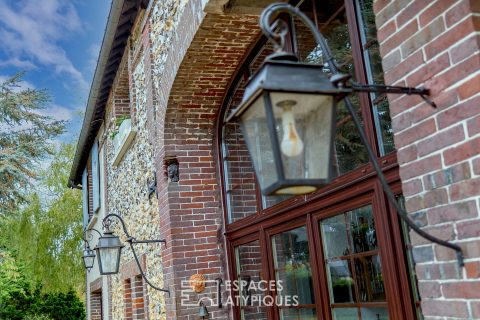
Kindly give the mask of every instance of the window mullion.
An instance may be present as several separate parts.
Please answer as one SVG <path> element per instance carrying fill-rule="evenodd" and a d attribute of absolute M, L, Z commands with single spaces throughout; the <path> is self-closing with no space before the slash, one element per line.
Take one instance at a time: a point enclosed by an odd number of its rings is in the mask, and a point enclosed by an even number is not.
<path fill-rule="evenodd" d="M 345 8 L 348 21 L 348 25 L 352 50 L 352 55 L 355 68 L 355 78 L 358 83 L 368 83 L 366 71 L 365 61 L 363 57 L 363 52 L 358 21 L 357 20 L 355 5 L 354 1 L 347 1 L 345 3 Z M 379 156 L 379 150 L 377 142 L 373 116 L 372 111 L 371 101 L 368 93 L 357 93 L 359 98 L 359 106 L 362 114 L 363 126 L 369 142 L 376 155 Z"/>

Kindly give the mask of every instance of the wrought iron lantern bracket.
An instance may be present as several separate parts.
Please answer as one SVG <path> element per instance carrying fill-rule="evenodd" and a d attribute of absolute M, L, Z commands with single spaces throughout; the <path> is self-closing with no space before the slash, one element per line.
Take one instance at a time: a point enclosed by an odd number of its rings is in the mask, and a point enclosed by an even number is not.
<path fill-rule="evenodd" d="M 122 217 L 116 214 L 108 214 L 102 221 L 104 229 L 109 232 L 112 221 L 111 218 L 117 218 L 120 222 L 122 226 L 123 231 L 127 238 L 126 242 L 128 243 L 132 251 L 135 260 L 141 274 L 146 283 L 151 286 L 155 290 L 167 293 L 170 295 L 170 289 L 161 288 L 151 283 L 143 270 L 140 262 L 134 247 L 134 244 L 143 244 L 162 243 L 166 245 L 166 239 L 160 239 L 138 240 L 131 236 L 127 229 L 126 225 Z"/>
<path fill-rule="evenodd" d="M 86 229 L 84 230 L 82 240 L 84 241 L 85 245 L 86 248 L 91 249 L 90 245 L 90 241 L 94 240 L 93 239 L 93 236 L 92 231 L 95 231 L 100 237 L 102 236 L 101 232 L 94 228 L 89 228 L 91 229 Z"/>
<path fill-rule="evenodd" d="M 348 81 L 352 76 L 340 73 L 327 42 L 325 38 L 315 25 L 300 9 L 285 3 L 274 3 L 266 8 L 263 12 L 260 18 L 260 27 L 265 35 L 274 45 L 277 55 L 285 49 L 285 40 L 289 26 L 281 20 L 276 20 L 271 24 L 272 19 L 281 13 L 285 13 L 297 18 L 310 30 L 317 44 L 320 48 L 331 73 L 330 81 L 339 88 L 351 89 L 351 91 L 366 92 L 391 93 L 396 94 L 419 95 L 427 103 L 433 107 L 436 107 L 435 103 L 427 97 L 429 90 L 424 88 L 418 88 L 391 86 L 384 85 L 362 84 L 351 82 L 348 86 Z M 366 148 L 370 162 L 378 177 L 386 195 L 401 219 L 420 236 L 436 244 L 455 250 L 458 263 L 461 268 L 464 264 L 464 257 L 461 247 L 456 244 L 434 237 L 417 226 L 398 202 L 385 177 L 380 166 L 377 161 L 376 156 L 368 141 L 366 134 L 361 125 L 361 121 L 356 113 L 352 104 L 348 96 L 344 96 L 344 101 L 347 109 L 359 133 L 360 139 Z"/>

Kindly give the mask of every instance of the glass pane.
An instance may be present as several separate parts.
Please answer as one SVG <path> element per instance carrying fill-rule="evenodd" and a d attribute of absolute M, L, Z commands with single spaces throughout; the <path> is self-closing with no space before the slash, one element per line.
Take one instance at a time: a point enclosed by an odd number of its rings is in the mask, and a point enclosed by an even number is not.
<path fill-rule="evenodd" d="M 278 287 L 283 286 L 282 290 L 277 290 L 277 296 L 281 297 L 285 300 L 288 297 L 298 296 L 299 306 L 314 303 L 314 295 L 308 244 L 306 227 L 303 227 L 278 234 L 272 237 L 273 257 L 274 261 L 275 273 Z"/>
<path fill-rule="evenodd" d="M 242 319 L 267 319 L 266 310 L 262 303 L 264 295 L 263 286 L 258 285 L 262 279 L 261 275 L 262 265 L 260 246 L 260 244 L 258 240 L 246 244 L 235 247 L 236 261 L 236 268 L 238 278 L 241 288 L 238 292 L 232 291 L 235 297 L 238 297 L 238 299 L 241 310 Z"/>
<path fill-rule="evenodd" d="M 378 319 L 371 317 L 373 311 L 377 312 L 381 317 L 388 316 L 387 309 L 381 307 L 386 301 L 380 257 L 378 251 L 378 247 L 374 220 L 371 205 L 355 209 L 320 221 L 320 227 L 322 238 L 323 251 L 325 259 L 331 305 L 334 319 Z M 369 307 L 367 303 L 381 303 L 380 308 L 372 308 L 365 311 L 361 308 Z M 352 304 L 351 308 L 338 307 L 339 302 L 347 305 Z M 359 318 L 362 313 L 366 317 Z"/>
<path fill-rule="evenodd" d="M 298 308 L 300 309 L 288 308 L 283 308 L 281 309 L 280 310 L 280 319 L 285 320 L 317 320 L 316 314 L 316 310 L 314 309 Z"/>
<path fill-rule="evenodd" d="M 285 200 L 289 199 L 293 197 L 293 195 L 275 195 L 271 196 L 262 196 L 262 202 L 263 208 L 268 208 L 280 203 Z"/>
<path fill-rule="evenodd" d="M 121 251 L 119 248 L 111 248 L 107 249 L 103 249 L 99 250 L 100 258 L 102 265 L 103 272 L 109 273 L 117 270 L 119 260 L 119 255 Z"/>
<path fill-rule="evenodd" d="M 358 309 L 356 308 L 335 308 L 333 311 L 333 316 L 334 320 L 348 320 L 359 319 L 358 314 Z"/>
<path fill-rule="evenodd" d="M 267 320 L 267 312 L 265 308 L 263 307 L 246 307 L 241 309 L 241 319 L 244 320 Z"/>
<path fill-rule="evenodd" d="M 369 159 L 364 145 L 361 143 L 357 128 L 354 124 L 344 102 L 342 101 L 337 104 L 336 133 L 333 168 L 334 166 L 334 173 L 339 176 L 354 170 L 364 164 L 368 163 Z M 362 119 L 359 104 L 358 95 L 354 94 L 349 96 L 359 118 Z"/>
<path fill-rule="evenodd" d="M 379 44 L 377 40 L 377 32 L 375 22 L 375 16 L 373 10 L 373 0 L 360 0 L 356 2 L 360 29 L 361 41 L 364 51 L 364 58 L 366 66 L 368 83 L 379 84 L 384 84 L 382 61 L 379 49 Z M 393 131 L 391 125 L 391 120 L 389 110 L 389 105 L 385 94 L 378 94 L 372 93 L 370 96 L 373 107 L 373 113 L 377 134 L 378 143 L 380 148 L 380 153 L 382 156 L 395 150 L 393 138 Z"/>
<path fill-rule="evenodd" d="M 371 207 L 366 207 L 351 211 L 348 215 L 348 218 L 350 222 L 350 234 L 353 247 L 355 253 L 365 252 L 377 249 L 377 243 L 376 232 L 373 218 L 371 210 Z"/>
<path fill-rule="evenodd" d="M 387 320 L 388 318 L 388 310 L 385 308 L 361 308 L 361 313 L 362 319 L 383 320 Z"/>
<path fill-rule="evenodd" d="M 347 228 L 345 219 L 345 215 L 338 215 L 331 218 L 326 219 L 321 223 L 325 252 L 327 258 L 340 257 L 338 256 L 348 255 L 351 251 L 348 243 Z"/>
<path fill-rule="evenodd" d="M 318 13 L 317 14 L 320 30 L 327 40 L 339 68 L 341 72 L 350 74 L 354 77 L 355 67 L 353 63 L 352 45 L 351 47 L 346 14 L 344 6 L 344 1 L 338 0 L 334 0 L 326 3 L 324 2 L 317 6 Z M 353 170 L 359 166 L 368 162 L 368 157 L 365 148 L 361 142 L 356 128 L 352 121 L 344 103 L 340 102 L 337 106 L 336 133 L 334 156 L 334 171 L 336 175 L 341 175 Z M 297 52 L 301 61 L 318 64 L 323 64 L 325 63 L 322 51 L 316 44 L 313 38 L 303 24 L 295 18 L 295 26 L 298 37 L 298 43 Z M 299 8 L 304 12 L 313 18 L 311 1 L 304 1 Z M 358 116 L 361 118 L 358 96 L 354 94 L 349 96 L 354 106 Z M 323 71 L 327 73 L 332 73 L 327 63 Z"/>
<path fill-rule="evenodd" d="M 225 125 L 223 129 L 224 168 L 226 195 L 227 193 L 227 208 L 229 216 L 229 223 L 234 222 L 257 212 L 257 206 L 255 176 L 253 166 L 239 125 L 235 123 L 230 123 Z"/>
<path fill-rule="evenodd" d="M 266 187 L 274 183 L 277 179 L 277 173 L 275 165 L 274 156 L 272 147 L 273 143 L 268 128 L 263 98 L 259 98 L 242 115 L 242 129 L 245 134 L 245 139 L 249 146 L 250 156 L 254 164 L 257 179 L 259 180 L 259 184 Z"/>
<path fill-rule="evenodd" d="M 330 297 L 332 303 L 336 303 L 355 302 L 355 298 L 354 283 L 353 277 L 348 260 L 338 260 L 327 263 L 327 267 L 329 282 Z"/>
<path fill-rule="evenodd" d="M 331 136 L 331 123 L 333 108 L 333 98 L 330 96 L 321 96 L 309 94 L 297 94 L 293 95 L 285 93 L 277 93 L 270 93 L 273 111 L 276 121 L 276 127 L 284 169 L 285 179 L 299 179 L 303 178 L 312 179 L 325 179 L 328 177 L 329 169 L 328 165 L 331 152 L 330 148 Z M 296 100 L 291 100 L 293 96 Z"/>
<path fill-rule="evenodd" d="M 249 67 L 249 71 L 252 75 L 257 72 L 259 68 L 262 64 L 266 57 L 274 51 L 271 42 L 267 42 L 263 48 L 259 52 L 255 59 L 250 63 Z M 292 197 L 291 195 L 281 195 L 263 196 L 262 194 L 262 202 L 263 208 L 268 208 L 277 204 Z"/>
<path fill-rule="evenodd" d="M 381 266 L 379 256 L 375 255 L 376 256 L 369 256 L 357 258 L 354 259 L 355 270 L 356 276 L 356 280 L 360 301 L 365 302 L 371 302 L 386 301 L 384 287 L 383 278 L 381 270 Z"/>

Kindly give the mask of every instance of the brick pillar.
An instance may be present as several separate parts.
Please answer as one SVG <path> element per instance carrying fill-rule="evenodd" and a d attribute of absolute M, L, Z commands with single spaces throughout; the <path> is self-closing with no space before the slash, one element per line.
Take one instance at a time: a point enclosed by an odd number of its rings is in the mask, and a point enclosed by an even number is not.
<path fill-rule="evenodd" d="M 111 97 L 113 117 L 118 118 L 124 116 L 131 116 L 130 94 L 128 68 L 126 58 L 122 59 L 122 64 L 120 68 L 120 73 L 116 81 L 113 93 Z"/>
<path fill-rule="evenodd" d="M 143 279 L 139 274 L 132 279 L 132 295 L 133 317 L 134 320 L 141 320 L 146 319 L 145 313 L 144 292 L 144 286 Z"/>
<path fill-rule="evenodd" d="M 163 39 L 168 40 L 169 51 L 164 60 L 155 55 L 152 61 L 152 79 L 155 91 L 151 101 L 155 101 L 156 121 L 150 123 L 155 130 L 149 133 L 155 147 L 156 168 L 158 185 L 159 223 L 161 237 L 167 239 L 167 246 L 162 247 L 162 260 L 164 285 L 172 291 L 170 296 L 165 295 L 167 319 L 189 320 L 198 318 L 198 306 L 190 307 L 182 305 L 181 292 L 182 286 L 193 274 L 202 274 L 209 280 L 227 277 L 227 266 L 223 234 L 223 216 L 214 150 L 215 146 L 214 136 L 217 113 L 222 104 L 224 94 L 234 73 L 258 35 L 258 16 L 237 15 L 201 14 L 202 0 L 187 1 L 173 37 L 168 38 L 158 33 L 158 28 L 152 27 L 152 52 L 159 52 Z M 165 164 L 174 157 L 179 162 L 180 182 L 171 182 L 166 176 Z M 209 319 L 229 319 L 230 308 L 209 308 Z M 201 295 L 216 298 L 216 287 L 210 283 Z"/>
<path fill-rule="evenodd" d="M 431 90 L 431 98 L 438 104 L 438 109 L 432 108 L 416 96 L 389 96 L 394 134 L 407 210 L 420 221 L 426 231 L 440 238 L 458 243 L 463 249 L 467 259 L 464 270 L 457 267 L 454 251 L 433 244 L 412 233 L 423 313 L 427 319 L 435 317 L 480 318 L 480 228 L 479 207 L 480 181 L 480 96 L 480 55 L 479 51 L 480 11 L 480 0 L 376 0 L 374 6 L 386 83 L 398 85 L 417 86 L 423 85 Z"/>
<path fill-rule="evenodd" d="M 132 300 L 132 289 L 131 280 L 129 279 L 125 279 L 124 282 L 124 308 L 125 320 L 131 320 L 133 319 Z"/>
<path fill-rule="evenodd" d="M 90 319 L 93 320 L 102 320 L 102 291 L 100 290 L 98 291 L 92 292 L 90 298 Z"/>

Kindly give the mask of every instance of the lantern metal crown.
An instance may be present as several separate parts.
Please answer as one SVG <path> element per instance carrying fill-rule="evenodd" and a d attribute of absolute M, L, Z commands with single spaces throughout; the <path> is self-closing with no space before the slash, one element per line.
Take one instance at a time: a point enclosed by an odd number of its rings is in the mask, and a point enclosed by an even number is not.
<path fill-rule="evenodd" d="M 310 19 L 297 8 L 285 3 L 275 3 L 265 9 L 260 18 L 260 26 L 264 34 L 274 45 L 276 52 L 267 57 L 261 68 L 248 82 L 242 102 L 226 121 L 238 121 L 250 154 L 261 191 L 264 195 L 277 195 L 288 194 L 297 195 L 310 193 L 329 183 L 332 178 L 332 163 L 335 134 L 336 102 L 343 100 L 353 122 L 358 130 L 360 139 L 365 146 L 371 164 L 377 175 L 388 198 L 402 219 L 421 236 L 440 245 L 448 247 L 456 251 L 459 264 L 463 266 L 463 256 L 461 248 L 457 245 L 437 238 L 420 229 L 409 217 L 396 198 L 383 174 L 374 152 L 368 141 L 360 120 L 348 96 L 351 92 L 370 92 L 418 95 L 433 108 L 437 106 L 428 98 L 429 90 L 424 88 L 417 88 L 354 83 L 350 75 L 340 73 L 326 40 Z M 325 65 L 317 65 L 298 62 L 297 58 L 285 50 L 286 36 L 290 33 L 288 24 L 278 19 L 272 23 L 272 17 L 285 13 L 297 18 L 305 24 L 311 32 L 324 58 Z"/>

